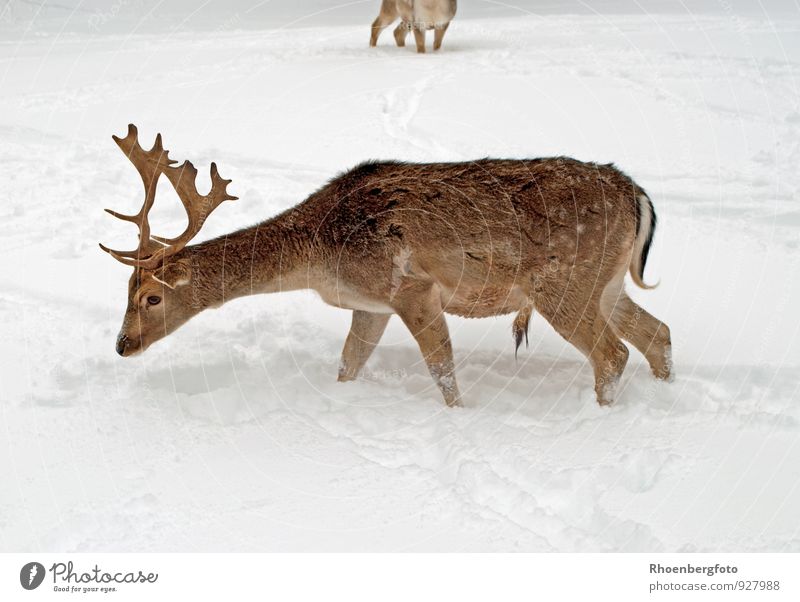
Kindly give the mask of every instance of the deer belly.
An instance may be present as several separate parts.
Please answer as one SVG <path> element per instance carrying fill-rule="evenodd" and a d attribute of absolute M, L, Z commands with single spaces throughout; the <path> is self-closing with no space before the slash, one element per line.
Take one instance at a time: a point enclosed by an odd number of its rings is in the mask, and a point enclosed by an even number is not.
<path fill-rule="evenodd" d="M 515 312 L 525 305 L 527 299 L 520 289 L 516 287 L 510 288 L 486 286 L 481 288 L 467 289 L 443 289 L 441 295 L 443 310 L 448 313 L 464 317 L 479 318 L 505 314 Z"/>
<path fill-rule="evenodd" d="M 335 307 L 353 310 L 358 310 L 375 313 L 394 313 L 394 310 L 388 305 L 376 299 L 369 298 L 341 284 L 330 290 L 321 290 L 317 291 L 324 302 Z"/>

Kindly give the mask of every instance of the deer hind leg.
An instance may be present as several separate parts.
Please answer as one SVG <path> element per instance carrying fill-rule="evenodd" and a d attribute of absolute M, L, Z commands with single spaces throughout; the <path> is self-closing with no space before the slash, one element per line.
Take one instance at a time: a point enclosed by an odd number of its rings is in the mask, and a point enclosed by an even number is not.
<path fill-rule="evenodd" d="M 449 26 L 449 22 L 443 25 L 435 27 L 433 49 L 438 50 L 441 48 L 442 42 L 446 31 Z"/>
<path fill-rule="evenodd" d="M 455 375 L 452 346 L 438 290 L 431 285 L 421 283 L 413 288 L 402 290 L 395 298 L 395 310 L 413 335 L 419 346 L 430 373 L 444 398 L 446 404 L 451 407 L 462 405 Z"/>
<path fill-rule="evenodd" d="M 353 310 L 351 328 L 346 340 L 342 353 L 338 376 L 338 381 L 342 382 L 355 380 L 372 353 L 384 332 L 392 314 L 380 314 L 357 310 Z"/>
<path fill-rule="evenodd" d="M 425 53 L 425 37 L 426 33 L 422 25 L 415 25 L 413 29 L 415 40 L 416 45 L 416 49 L 418 53 Z"/>
<path fill-rule="evenodd" d="M 397 18 L 398 14 L 395 0 L 383 0 L 379 14 L 372 24 L 371 31 L 370 46 L 375 47 L 377 44 L 378 38 L 383 29 L 387 27 Z"/>
<path fill-rule="evenodd" d="M 671 336 L 668 326 L 654 317 L 629 298 L 623 289 L 612 305 L 609 318 L 612 326 L 619 336 L 628 341 L 645 356 L 655 377 L 663 380 L 670 381 L 674 379 L 672 356 Z"/>
<path fill-rule="evenodd" d="M 536 308 L 563 338 L 572 344 L 588 358 L 593 368 L 597 402 L 601 405 L 608 405 L 613 402 L 617 384 L 627 362 L 629 351 L 615 333 L 601 311 L 599 299 L 594 296 L 581 303 L 569 298 L 568 292 L 563 295 L 549 296 L 538 295 Z"/>
<path fill-rule="evenodd" d="M 627 348 L 615 333 L 608 322 L 602 315 L 600 311 L 595 311 L 593 316 L 582 317 L 578 322 L 569 340 L 588 357 L 593 368 L 595 381 L 595 391 L 598 404 L 602 406 L 613 403 L 619 380 L 627 363 L 629 352 Z"/>
<path fill-rule="evenodd" d="M 396 43 L 398 47 L 404 47 L 407 35 L 410 29 L 410 24 L 405 21 L 401 21 L 401 23 L 395 28 L 393 33 Z"/>

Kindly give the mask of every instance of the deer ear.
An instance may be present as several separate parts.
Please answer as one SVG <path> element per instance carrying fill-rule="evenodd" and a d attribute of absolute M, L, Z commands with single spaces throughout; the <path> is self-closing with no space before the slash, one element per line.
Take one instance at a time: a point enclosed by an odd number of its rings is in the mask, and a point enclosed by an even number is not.
<path fill-rule="evenodd" d="M 155 270 L 153 277 L 155 280 L 172 289 L 189 283 L 191 278 L 191 269 L 188 263 L 183 261 L 173 261 Z"/>

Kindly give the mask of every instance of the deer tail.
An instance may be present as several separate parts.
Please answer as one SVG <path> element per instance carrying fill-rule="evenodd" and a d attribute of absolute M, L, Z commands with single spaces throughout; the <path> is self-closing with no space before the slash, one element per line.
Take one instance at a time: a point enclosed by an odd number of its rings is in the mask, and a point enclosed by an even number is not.
<path fill-rule="evenodd" d="M 631 277 L 636 285 L 644 289 L 654 289 L 659 284 L 647 285 L 644 281 L 644 272 L 657 222 L 656 216 L 651 199 L 642 191 L 636 196 L 636 234 L 629 268 Z"/>

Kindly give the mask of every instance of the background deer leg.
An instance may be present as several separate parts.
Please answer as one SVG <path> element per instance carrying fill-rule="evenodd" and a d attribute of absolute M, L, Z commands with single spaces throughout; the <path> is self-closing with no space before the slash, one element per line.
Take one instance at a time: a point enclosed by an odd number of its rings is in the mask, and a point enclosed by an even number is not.
<path fill-rule="evenodd" d="M 449 26 L 449 22 L 441 26 L 436 26 L 434 34 L 434 42 L 433 46 L 434 50 L 439 50 L 441 47 L 442 41 L 446 31 Z"/>
<path fill-rule="evenodd" d="M 351 328 L 346 340 L 342 353 L 338 377 L 338 381 L 342 382 L 355 380 L 372 353 L 386 328 L 392 314 L 380 314 L 357 310 L 353 310 Z"/>
<path fill-rule="evenodd" d="M 404 292 L 404 299 L 395 309 L 418 343 L 430 373 L 440 390 L 447 405 L 452 407 L 461 405 L 460 396 L 455 376 L 452 346 L 438 291 L 432 285 L 426 285 L 424 289 Z"/>
<path fill-rule="evenodd" d="M 378 17 L 375 20 L 372 25 L 371 30 L 370 46 L 375 47 L 377 44 L 378 38 L 382 30 L 391 24 L 398 16 L 395 0 L 383 0 Z"/>
<path fill-rule="evenodd" d="M 670 330 L 665 324 L 654 317 L 634 302 L 622 291 L 612 308 L 610 320 L 612 326 L 619 336 L 628 341 L 645 356 L 651 368 L 652 372 L 657 378 L 669 381 L 673 380 L 672 354 Z"/>
<path fill-rule="evenodd" d="M 394 36 L 396 43 L 398 47 L 404 47 L 406 38 L 410 28 L 409 23 L 403 20 L 394 30 Z"/>
<path fill-rule="evenodd" d="M 416 48 L 418 53 L 425 53 L 425 30 L 420 27 L 416 26 L 413 29 L 416 44 Z"/>

